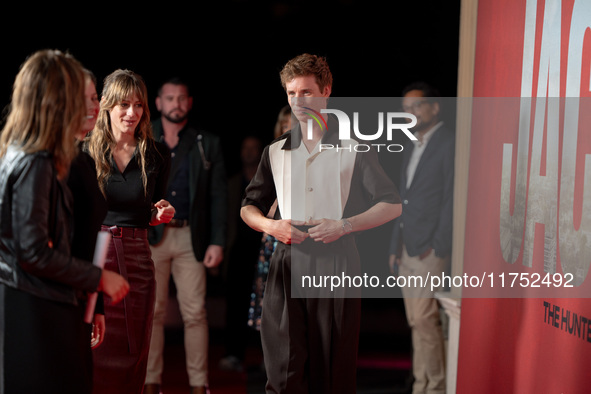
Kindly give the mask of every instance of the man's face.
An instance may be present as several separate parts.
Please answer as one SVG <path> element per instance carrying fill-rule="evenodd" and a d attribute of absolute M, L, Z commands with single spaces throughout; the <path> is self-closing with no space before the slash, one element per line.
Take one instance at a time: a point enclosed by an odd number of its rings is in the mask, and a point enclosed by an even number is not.
<path fill-rule="evenodd" d="M 317 84 L 315 76 L 311 75 L 295 77 L 292 81 L 286 83 L 286 91 L 289 105 L 290 105 L 293 113 L 300 122 L 305 122 L 309 117 L 310 110 L 306 109 L 305 107 L 310 108 L 317 112 L 326 107 L 326 101 L 331 92 L 331 87 L 327 86 L 321 90 Z"/>
<path fill-rule="evenodd" d="M 403 111 L 415 115 L 417 119 L 417 124 L 412 129 L 413 132 L 420 131 L 426 131 L 438 123 L 439 104 L 431 102 L 425 98 L 421 90 L 410 90 L 404 97 L 402 101 L 402 107 Z"/>
<path fill-rule="evenodd" d="M 192 97 L 189 96 L 187 88 L 183 85 L 167 84 L 163 84 L 160 95 L 156 99 L 156 108 L 161 112 L 162 116 L 171 122 L 176 123 L 183 123 L 187 118 L 193 102 Z"/>

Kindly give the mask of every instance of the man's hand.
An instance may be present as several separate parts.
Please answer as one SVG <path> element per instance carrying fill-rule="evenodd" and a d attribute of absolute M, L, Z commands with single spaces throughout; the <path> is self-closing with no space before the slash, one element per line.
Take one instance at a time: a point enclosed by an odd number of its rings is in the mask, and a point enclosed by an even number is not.
<path fill-rule="evenodd" d="M 306 224 L 314 226 L 308 230 L 308 233 L 313 240 L 317 242 L 329 243 L 335 241 L 345 234 L 345 232 L 343 229 L 343 220 L 321 219 L 307 222 Z"/>
<path fill-rule="evenodd" d="M 398 276 L 398 271 L 400 263 L 400 258 L 398 258 L 395 254 L 391 254 L 389 257 L 389 263 L 390 273 L 395 276 Z"/>
<path fill-rule="evenodd" d="M 431 247 L 429 248 L 419 256 L 419 259 L 422 260 L 429 256 L 433 250 L 433 248 Z"/>
<path fill-rule="evenodd" d="M 241 208 L 240 214 L 245 223 L 256 231 L 266 233 L 274 237 L 279 241 L 285 244 L 299 244 L 305 240 L 309 235 L 305 232 L 303 232 L 292 226 L 292 220 L 284 219 L 276 220 L 265 217 L 257 207 L 250 205 L 248 205 Z M 295 221 L 293 225 L 298 225 Z M 299 224 L 304 224 L 303 222 Z"/>
<path fill-rule="evenodd" d="M 220 264 L 223 259 L 223 250 L 222 246 L 218 245 L 209 245 L 205 253 L 203 263 L 205 267 L 210 268 L 216 267 Z"/>
<path fill-rule="evenodd" d="M 288 219 L 283 219 L 279 220 L 273 220 L 271 228 L 268 233 L 273 236 L 279 241 L 285 244 L 300 244 L 309 236 L 308 233 L 303 232 L 292 226 L 292 221 Z"/>

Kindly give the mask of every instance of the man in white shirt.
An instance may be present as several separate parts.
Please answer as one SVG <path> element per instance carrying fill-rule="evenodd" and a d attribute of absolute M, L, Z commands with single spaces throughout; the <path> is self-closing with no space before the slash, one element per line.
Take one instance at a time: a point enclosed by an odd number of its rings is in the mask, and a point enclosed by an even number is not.
<path fill-rule="evenodd" d="M 355 275 L 360 274 L 360 262 L 352 233 L 369 229 L 385 223 L 400 215 L 401 205 L 394 186 L 379 164 L 375 152 L 358 153 L 352 150 L 320 150 L 320 144 L 347 146 L 351 141 L 339 141 L 337 119 L 320 113 L 326 104 L 332 88 L 332 75 L 324 58 L 304 53 L 289 61 L 279 74 L 295 119 L 292 129 L 266 147 L 256 174 L 247 188 L 240 216 L 254 229 L 274 236 L 279 242 L 272 257 L 263 302 L 261 337 L 268 380 L 266 386 L 267 393 L 293 393 L 352 394 L 356 392 L 356 362 L 360 321 L 360 298 L 327 295 L 328 289 L 321 289 L 318 297 L 297 286 L 298 279 L 302 274 Z M 276 198 L 278 206 L 273 218 L 266 217 Z"/>
<path fill-rule="evenodd" d="M 390 253 L 390 268 L 392 273 L 399 272 L 400 276 L 419 276 L 423 277 L 441 275 L 447 268 L 451 251 L 453 192 L 454 154 L 455 140 L 453 132 L 447 129 L 440 120 L 440 104 L 437 91 L 426 83 L 413 83 L 403 90 L 403 111 L 416 115 L 417 123 L 412 130 L 418 141 L 410 141 L 404 146 L 399 189 L 404 211 L 394 224 Z M 445 392 L 445 348 L 438 302 L 433 296 L 434 292 L 427 286 L 402 288 L 407 319 L 412 332 L 413 358 L 413 393 L 441 394 Z"/>

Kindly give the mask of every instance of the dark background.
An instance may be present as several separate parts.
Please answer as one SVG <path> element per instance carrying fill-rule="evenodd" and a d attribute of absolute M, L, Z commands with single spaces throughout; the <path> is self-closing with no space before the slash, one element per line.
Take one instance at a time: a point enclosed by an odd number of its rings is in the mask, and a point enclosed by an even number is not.
<path fill-rule="evenodd" d="M 271 141 L 278 112 L 287 102 L 279 77 L 280 70 L 289 59 L 306 52 L 326 57 L 333 74 L 333 97 L 399 97 L 404 86 L 417 80 L 427 81 L 439 88 L 442 97 L 456 96 L 460 7 L 460 0 L 436 1 L 421 0 L 380 2 L 345 0 L 327 2 L 313 1 L 271 1 L 239 0 L 185 3 L 170 0 L 155 2 L 96 2 L 74 7 L 49 2 L 34 6 L 26 2 L 11 4 L 11 8 L 0 13 L 1 54 L 0 105 L 3 109 L 9 102 L 14 78 L 26 57 L 38 49 L 54 48 L 70 52 L 97 76 L 99 93 L 104 78 L 117 68 L 131 69 L 143 77 L 148 87 L 152 117 L 159 117 L 153 102 L 160 82 L 173 75 L 180 75 L 190 82 L 194 99 L 192 121 L 222 137 L 228 175 L 238 171 L 240 142 L 245 135 L 256 134 L 266 143 Z M 387 249 L 389 228 L 381 228 L 359 235 L 360 252 L 372 257 L 366 273 L 387 274 Z M 396 184 L 398 177 L 401 154 L 391 153 L 380 156 L 381 163 Z"/>
<path fill-rule="evenodd" d="M 435 85 L 444 97 L 456 96 L 460 7 L 460 0 L 434 1 L 423 0 L 378 2 L 346 0 L 328 2 L 312 1 L 266 1 L 242 0 L 184 3 L 169 1 L 152 2 L 91 2 L 74 6 L 50 2 L 34 5 L 28 2 L 12 2 L 0 11 L 0 109 L 9 103 L 13 80 L 25 58 L 38 49 L 54 48 L 70 52 L 97 76 L 99 93 L 105 76 L 119 68 L 131 69 L 141 75 L 147 83 L 153 117 L 159 116 L 153 104 L 159 82 L 172 75 L 180 75 L 191 83 L 194 106 L 191 119 L 202 127 L 221 136 L 229 175 L 237 171 L 239 146 L 243 137 L 250 134 L 259 135 L 265 143 L 270 142 L 278 112 L 287 102 L 277 74 L 288 60 L 304 52 L 325 56 L 332 70 L 334 81 L 332 95 L 336 97 L 399 97 L 404 86 L 416 80 L 424 80 Z M 360 360 L 375 359 L 376 355 L 386 354 L 388 359 L 400 351 L 410 360 L 410 336 L 405 320 L 402 299 L 364 299 L 360 345 Z M 363 268 L 369 274 L 387 275 L 387 252 L 391 227 L 366 232 L 357 238 L 361 256 L 372 256 L 371 262 Z M 409 369 L 396 372 L 396 367 L 386 366 L 381 370 L 359 368 L 359 386 L 391 386 L 397 382 L 404 383 Z M 212 328 L 223 326 L 221 311 L 210 299 L 209 317 Z M 395 182 L 398 175 L 398 156 L 391 156 L 382 164 Z M 220 346 L 212 329 L 212 381 Z M 217 279 L 211 279 L 207 294 L 223 288 Z M 254 379 L 254 385 L 260 390 L 265 381 Z M 182 351 L 182 341 L 176 346 Z"/>
<path fill-rule="evenodd" d="M 159 81 L 176 73 L 190 80 L 195 101 L 192 119 L 203 127 L 224 137 L 225 149 L 230 174 L 236 170 L 238 149 L 242 136 L 255 133 L 269 143 L 278 111 L 287 101 L 277 75 L 284 64 L 294 56 L 306 52 L 327 57 L 334 78 L 333 97 L 397 97 L 405 84 L 419 79 L 426 80 L 438 86 L 444 96 L 456 96 L 460 0 L 434 1 L 417 0 L 405 2 L 394 0 L 382 3 L 367 1 L 262 1 L 234 0 L 230 1 L 184 3 L 172 1 L 148 2 L 96 2 L 74 7 L 52 2 L 32 6 L 29 2 L 15 3 L 1 13 L 0 30 L 2 36 L 0 102 L 2 109 L 9 103 L 12 84 L 20 65 L 30 53 L 38 49 L 55 48 L 70 52 L 97 75 L 100 92 L 102 79 L 117 68 L 128 68 L 143 76 L 148 86 L 152 107 Z M 153 117 L 160 115 L 151 107 Z"/>

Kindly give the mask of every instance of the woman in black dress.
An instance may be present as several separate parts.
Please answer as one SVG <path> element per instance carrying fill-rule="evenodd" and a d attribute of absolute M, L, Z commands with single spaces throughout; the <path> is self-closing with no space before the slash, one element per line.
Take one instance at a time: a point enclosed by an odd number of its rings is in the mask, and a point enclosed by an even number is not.
<path fill-rule="evenodd" d="M 67 183 L 73 198 L 73 206 L 74 228 L 71 252 L 73 256 L 90 262 L 93 260 L 97 236 L 107 211 L 106 201 L 99 191 L 94 162 L 86 152 L 80 150 L 71 165 Z M 86 351 L 85 360 L 89 381 L 92 382 L 92 360 L 91 345 L 95 347 L 101 344 L 104 338 L 105 324 L 102 292 L 97 297 L 94 315 L 91 324 L 87 324 L 87 334 L 80 346 Z M 81 131 L 76 136 L 77 143 L 80 149 L 82 142 L 88 133 L 93 129 L 96 122 L 99 109 L 99 102 L 96 90 L 96 79 L 93 73 L 85 69 L 85 96 L 86 110 L 84 123 Z"/>
<path fill-rule="evenodd" d="M 91 383 L 86 361 L 89 353 L 89 330 L 83 321 L 86 293 L 104 290 L 115 303 L 119 301 L 127 294 L 128 284 L 120 275 L 94 267 L 91 262 L 72 257 L 70 249 L 71 219 L 71 196 L 65 182 L 72 159 L 76 156 L 75 135 L 81 130 L 86 108 L 84 104 L 84 75 L 82 67 L 73 57 L 54 50 L 44 50 L 35 53 L 23 64 L 15 81 L 10 111 L 0 137 L 0 278 L 0 386 L 1 393 L 91 393 Z"/>
<path fill-rule="evenodd" d="M 155 298 L 154 268 L 147 238 L 147 226 L 170 222 L 174 214 L 174 208 L 164 199 L 170 167 L 170 153 L 166 146 L 153 140 L 146 87 L 141 77 L 130 70 L 117 70 L 105 78 L 98 119 L 87 145 L 88 151 L 95 162 L 99 187 L 107 201 L 108 209 L 102 228 L 114 234 L 108 250 L 105 268 L 119 273 L 130 282 L 130 292 L 121 305 L 113 305 L 106 301 L 104 306 L 107 331 L 103 344 L 94 350 L 94 393 L 141 393 L 145 378 Z"/>

